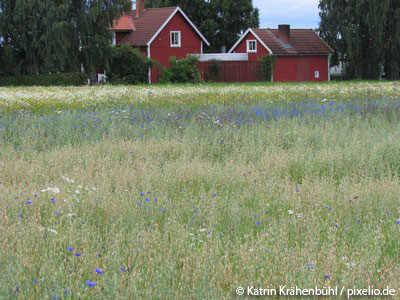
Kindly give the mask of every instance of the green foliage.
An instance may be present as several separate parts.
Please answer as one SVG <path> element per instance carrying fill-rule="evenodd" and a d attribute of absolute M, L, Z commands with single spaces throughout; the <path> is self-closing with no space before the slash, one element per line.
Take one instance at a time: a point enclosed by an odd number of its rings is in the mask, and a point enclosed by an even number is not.
<path fill-rule="evenodd" d="M 397 53 L 400 46 L 400 2 L 396 0 L 390 0 L 376 1 L 368 0 L 352 1 L 320 0 L 319 4 L 321 21 L 319 29 L 319 33 L 335 51 L 331 61 L 331 65 L 338 65 L 339 61 L 345 65 L 347 78 L 376 79 L 380 78 L 382 65 L 388 79 L 400 79 L 400 58 Z"/>
<path fill-rule="evenodd" d="M 117 46 L 112 47 L 112 59 L 110 65 L 109 80 L 113 83 L 120 83 L 131 84 L 146 83 L 148 80 L 148 71 L 150 66 L 151 68 L 154 64 L 154 61 L 146 58 L 139 50 L 128 45 Z"/>
<path fill-rule="evenodd" d="M 80 72 L 82 65 L 88 75 L 100 67 L 108 66 L 108 61 L 111 56 L 111 47 L 112 35 L 109 29 L 113 22 L 125 12 L 129 11 L 132 3 L 128 0 L 92 0 L 82 1 L 60 0 L 56 1 L 50 0 L 0 0 L 0 34 L 4 39 L 2 47 L 7 60 L 0 67 L 3 74 L 10 75 L 35 74 L 33 75 L 61 72 Z"/>
<path fill-rule="evenodd" d="M 210 65 L 208 67 L 207 71 L 205 75 L 205 80 L 208 82 L 216 82 L 220 80 L 221 78 L 221 61 L 217 60 L 212 60 Z"/>
<path fill-rule="evenodd" d="M 259 71 L 261 72 L 262 78 L 265 81 L 271 81 L 274 68 L 275 57 L 272 55 L 266 55 L 261 58 L 260 68 Z"/>
<path fill-rule="evenodd" d="M 62 73 L 56 74 L 34 75 L 10 76 L 0 76 L 0 86 L 81 86 L 87 84 L 87 77 L 85 73 L 75 72 L 77 73 Z"/>
<path fill-rule="evenodd" d="M 210 52 L 219 52 L 222 46 L 227 46 L 228 50 L 236 42 L 242 32 L 250 27 L 255 28 L 259 26 L 259 13 L 258 9 L 253 7 L 252 1 L 246 0 L 213 0 L 209 1 L 203 0 L 145 0 L 146 7 L 158 7 L 179 6 L 198 28 L 212 45 L 205 51 Z"/>
<path fill-rule="evenodd" d="M 162 77 L 159 82 L 162 83 L 197 83 L 201 81 L 201 77 L 200 73 L 198 69 L 198 58 L 192 55 L 188 55 L 187 58 L 178 60 L 174 57 L 170 57 L 170 67 L 163 69 Z"/>

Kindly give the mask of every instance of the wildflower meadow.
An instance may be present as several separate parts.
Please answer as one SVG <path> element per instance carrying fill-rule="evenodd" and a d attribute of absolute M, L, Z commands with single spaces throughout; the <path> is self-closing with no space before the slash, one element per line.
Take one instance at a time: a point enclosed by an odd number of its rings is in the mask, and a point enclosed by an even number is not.
<path fill-rule="evenodd" d="M 238 287 L 262 287 L 297 286 L 303 288 L 340 286 L 347 288 L 372 286 L 377 289 L 393 288 L 399 296 L 400 198 L 400 84 L 396 82 L 352 82 L 317 84 L 267 84 L 148 86 L 57 87 L 26 87 L 0 88 L 0 299 L 253 299 L 235 292 Z"/>

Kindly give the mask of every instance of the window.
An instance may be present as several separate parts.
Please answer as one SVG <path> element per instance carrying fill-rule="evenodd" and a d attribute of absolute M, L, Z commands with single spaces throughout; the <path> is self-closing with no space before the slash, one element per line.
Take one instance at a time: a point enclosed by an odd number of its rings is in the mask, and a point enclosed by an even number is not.
<path fill-rule="evenodd" d="M 171 47 L 181 47 L 181 32 L 179 31 L 171 31 L 170 36 Z"/>
<path fill-rule="evenodd" d="M 253 53 L 257 52 L 257 44 L 256 40 L 248 40 L 247 43 L 247 52 L 251 52 Z"/>
<path fill-rule="evenodd" d="M 314 76 L 315 78 L 319 78 L 319 71 L 315 71 L 314 74 Z"/>

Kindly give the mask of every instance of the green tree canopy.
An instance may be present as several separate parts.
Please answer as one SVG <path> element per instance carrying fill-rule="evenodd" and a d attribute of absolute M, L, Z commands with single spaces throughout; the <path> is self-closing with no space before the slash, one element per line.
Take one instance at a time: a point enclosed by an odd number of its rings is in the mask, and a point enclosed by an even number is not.
<path fill-rule="evenodd" d="M 400 49 L 400 2 L 397 0 L 383 0 L 379 1 L 371 0 L 320 0 L 319 4 L 321 21 L 319 28 L 320 34 L 336 52 L 332 60 L 332 64 L 335 65 L 341 62 L 345 65 L 347 78 L 378 79 L 381 73 L 382 65 L 388 79 L 396 79 L 400 78 L 400 56 L 397 54 Z"/>
<path fill-rule="evenodd" d="M 259 27 L 259 13 L 258 9 L 253 7 L 251 0 L 145 0 L 145 7 L 160 7 L 179 6 L 198 28 L 211 44 L 211 47 L 204 50 L 208 52 L 219 52 L 222 46 L 226 46 L 228 51 L 238 39 L 241 33 L 250 27 L 255 28 Z"/>
<path fill-rule="evenodd" d="M 117 18 L 131 9 L 131 0 L 0 0 L 0 35 L 3 39 L 0 49 L 3 60 L 1 68 L 4 74 L 42 74 L 54 72 L 80 71 L 82 65 L 89 75 L 98 67 L 107 65 L 111 55 L 111 47 L 112 35 L 109 28 Z"/>

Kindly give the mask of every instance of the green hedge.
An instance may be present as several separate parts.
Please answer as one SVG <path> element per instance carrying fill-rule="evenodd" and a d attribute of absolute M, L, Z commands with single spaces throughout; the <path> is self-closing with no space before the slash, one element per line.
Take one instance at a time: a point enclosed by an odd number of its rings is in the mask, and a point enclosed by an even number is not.
<path fill-rule="evenodd" d="M 65 73 L 42 75 L 33 75 L 11 76 L 0 76 L 0 86 L 79 86 L 87 84 L 87 75 L 84 73 L 80 73 Z"/>

